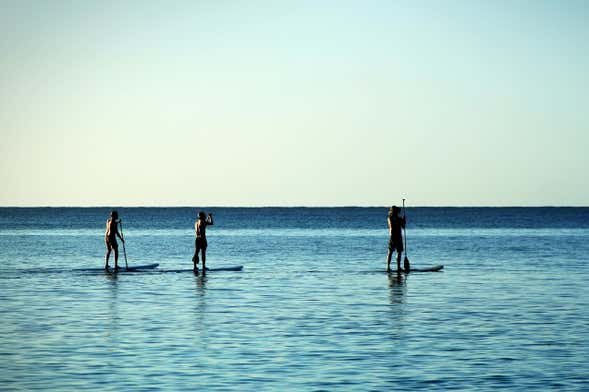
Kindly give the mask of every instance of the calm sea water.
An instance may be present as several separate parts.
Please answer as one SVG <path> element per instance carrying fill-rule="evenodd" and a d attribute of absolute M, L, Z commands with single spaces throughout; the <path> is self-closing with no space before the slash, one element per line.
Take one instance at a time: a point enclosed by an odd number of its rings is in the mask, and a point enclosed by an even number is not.
<path fill-rule="evenodd" d="M 408 256 L 415 268 L 444 264 L 443 272 L 402 275 L 384 273 L 387 242 L 386 208 L 214 208 L 215 226 L 209 228 L 208 266 L 245 265 L 242 272 L 211 272 L 204 277 L 188 272 L 164 272 L 171 269 L 190 269 L 193 249 L 193 225 L 197 210 L 192 208 L 120 208 L 129 265 L 160 263 L 152 272 L 106 274 L 98 269 L 103 266 L 106 208 L 0 208 L 0 390 L 57 390 L 61 391 L 326 390 L 589 390 L 589 208 L 408 208 Z"/>

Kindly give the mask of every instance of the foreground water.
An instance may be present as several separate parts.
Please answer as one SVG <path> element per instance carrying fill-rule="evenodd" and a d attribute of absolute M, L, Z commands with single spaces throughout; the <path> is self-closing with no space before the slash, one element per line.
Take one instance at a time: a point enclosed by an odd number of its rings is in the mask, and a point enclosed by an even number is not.
<path fill-rule="evenodd" d="M 106 274 L 100 270 L 104 255 L 103 232 L 109 210 L 104 208 L 30 209 L 2 208 L 0 212 L 0 390 L 144 390 L 148 391 L 213 390 L 523 390 L 589 390 L 589 310 L 588 299 L 589 208 L 415 208 L 408 210 L 408 255 L 414 267 L 444 264 L 443 273 L 384 274 L 387 237 L 385 208 L 214 209 L 216 225 L 209 229 L 209 266 L 245 265 L 242 272 L 211 272 L 205 276 L 165 270 L 190 269 L 193 246 L 193 223 L 197 210 L 184 208 L 121 208 L 129 265 L 156 263 L 161 265 L 152 272 Z"/>

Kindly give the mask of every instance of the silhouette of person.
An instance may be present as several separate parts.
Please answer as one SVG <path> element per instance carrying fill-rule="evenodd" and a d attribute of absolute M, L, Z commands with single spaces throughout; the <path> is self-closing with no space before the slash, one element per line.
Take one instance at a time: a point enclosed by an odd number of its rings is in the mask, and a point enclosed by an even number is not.
<path fill-rule="evenodd" d="M 114 251 L 115 267 L 115 271 L 118 270 L 118 244 L 116 238 L 118 236 L 124 244 L 124 239 L 119 232 L 118 229 L 119 216 L 117 211 L 113 210 L 109 218 L 107 219 L 106 224 L 105 242 L 107 250 L 105 257 L 105 270 L 109 270 L 109 260 L 112 249 Z"/>
<path fill-rule="evenodd" d="M 201 211 L 198 214 L 198 218 L 195 224 L 196 239 L 195 240 L 195 251 L 194 255 L 192 259 L 193 263 L 193 268 L 196 272 L 197 268 L 197 264 L 199 263 L 199 252 L 201 253 L 202 257 L 203 274 L 206 270 L 206 250 L 207 246 L 206 231 L 206 227 L 213 224 L 213 217 L 211 212 L 206 217 L 205 212 Z"/>
<path fill-rule="evenodd" d="M 393 252 L 397 252 L 396 261 L 398 273 L 402 271 L 400 266 L 401 256 L 404 249 L 403 245 L 402 230 L 405 226 L 406 222 L 405 218 L 400 216 L 401 209 L 396 206 L 392 206 L 389 211 L 387 220 L 390 238 L 389 237 L 388 251 L 386 263 L 386 271 L 390 272 L 390 264 Z"/>

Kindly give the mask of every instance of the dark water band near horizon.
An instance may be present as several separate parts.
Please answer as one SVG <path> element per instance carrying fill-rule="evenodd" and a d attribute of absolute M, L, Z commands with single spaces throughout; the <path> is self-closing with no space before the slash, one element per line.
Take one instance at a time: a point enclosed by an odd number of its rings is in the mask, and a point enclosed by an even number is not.
<path fill-rule="evenodd" d="M 589 391 L 589 301 L 589 207 L 513 208 L 408 207 L 407 241 L 409 258 L 415 268 L 444 264 L 443 272 L 402 275 L 384 273 L 387 243 L 386 208 L 346 207 L 322 208 L 117 208 L 123 221 L 129 265 L 160 263 L 153 271 L 108 275 L 98 269 L 104 264 L 104 226 L 111 208 L 0 208 L 0 390 L 118 391 L 123 390 L 181 391 L 204 390 L 384 390 L 407 391 L 434 390 L 546 390 Z M 208 266 L 213 267 L 244 265 L 243 271 L 219 271 L 202 276 L 187 272 L 167 273 L 163 270 L 190 270 L 193 249 L 195 216 L 199 209 L 214 213 L 216 224 L 208 229 Z"/>

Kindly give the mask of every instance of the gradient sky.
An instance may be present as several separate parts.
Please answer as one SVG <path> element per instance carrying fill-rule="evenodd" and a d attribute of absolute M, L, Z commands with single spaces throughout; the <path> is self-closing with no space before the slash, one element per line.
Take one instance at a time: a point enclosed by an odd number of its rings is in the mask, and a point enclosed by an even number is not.
<path fill-rule="evenodd" d="M 390 205 L 406 198 L 409 205 L 443 206 L 502 205 L 589 205 L 589 1 L 580 1 L 156 1 L 0 1 L 0 206 L 143 206 Z"/>

